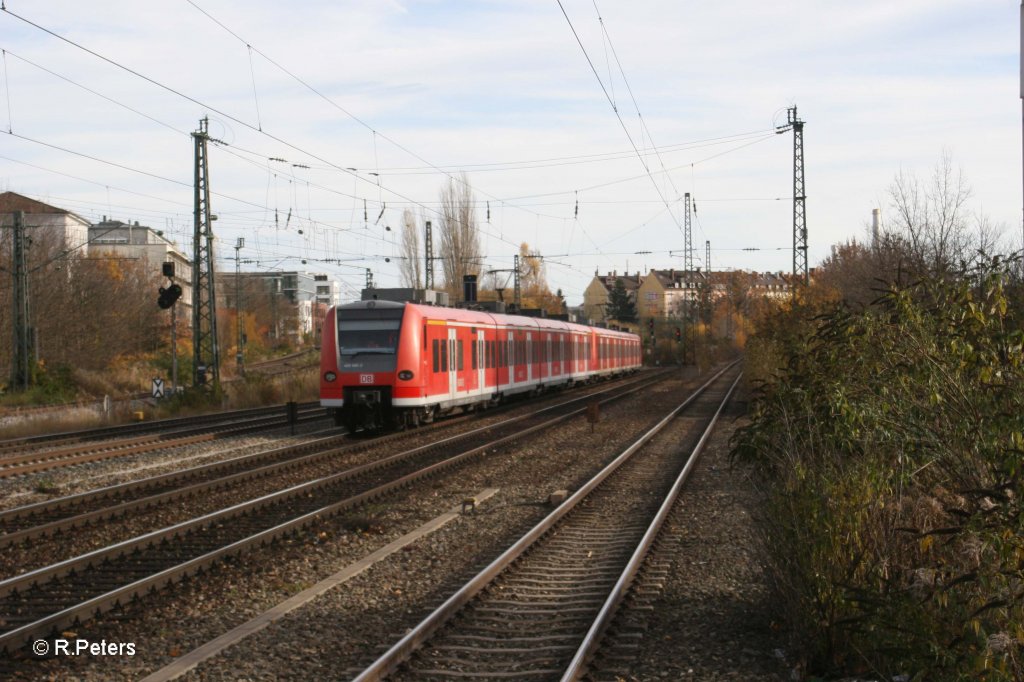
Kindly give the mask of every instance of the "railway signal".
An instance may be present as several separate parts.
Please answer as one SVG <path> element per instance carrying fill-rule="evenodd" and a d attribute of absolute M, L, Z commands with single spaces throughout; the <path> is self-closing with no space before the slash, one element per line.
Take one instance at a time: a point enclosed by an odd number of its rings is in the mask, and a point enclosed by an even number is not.
<path fill-rule="evenodd" d="M 159 287 L 158 306 L 162 309 L 166 309 L 171 308 L 182 295 L 182 287 L 175 283 L 167 287 Z"/>
<path fill-rule="evenodd" d="M 681 331 L 680 327 L 676 327 L 674 331 L 674 335 L 675 339 L 677 342 L 681 342 L 682 338 Z"/>

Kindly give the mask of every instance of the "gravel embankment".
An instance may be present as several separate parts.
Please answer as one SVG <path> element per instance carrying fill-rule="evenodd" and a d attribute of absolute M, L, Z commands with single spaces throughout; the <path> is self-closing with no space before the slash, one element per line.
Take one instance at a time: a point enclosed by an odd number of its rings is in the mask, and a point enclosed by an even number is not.
<path fill-rule="evenodd" d="M 723 680 L 773 681 L 790 679 L 781 661 L 783 635 L 774 628 L 772 597 L 765 581 L 751 514 L 758 500 L 742 468 L 733 468 L 729 460 L 729 439 L 739 424 L 735 406 L 724 415 L 665 525 L 660 539 L 647 561 L 668 568 L 656 581 L 637 581 L 645 589 L 654 591 L 640 600 L 645 610 L 630 612 L 630 606 L 618 614 L 617 623 L 640 623 L 644 635 L 631 660 L 609 663 L 598 669 L 595 679 L 619 681 L 676 680 L 714 681 Z"/>

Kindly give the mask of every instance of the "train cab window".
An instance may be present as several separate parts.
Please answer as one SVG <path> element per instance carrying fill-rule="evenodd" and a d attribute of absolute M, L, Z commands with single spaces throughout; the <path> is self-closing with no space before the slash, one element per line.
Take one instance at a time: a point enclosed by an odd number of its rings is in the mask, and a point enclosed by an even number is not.
<path fill-rule="evenodd" d="M 440 355 L 439 342 L 436 338 L 432 342 L 432 348 L 433 372 L 436 373 L 440 371 Z"/>

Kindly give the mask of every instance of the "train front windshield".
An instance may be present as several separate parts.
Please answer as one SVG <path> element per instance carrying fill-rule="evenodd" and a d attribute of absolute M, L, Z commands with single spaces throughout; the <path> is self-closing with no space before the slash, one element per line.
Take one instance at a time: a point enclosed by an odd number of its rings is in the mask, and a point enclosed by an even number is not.
<path fill-rule="evenodd" d="M 391 319 L 380 319 L 384 316 L 378 312 L 377 319 L 339 319 L 338 324 L 338 341 L 340 360 L 340 370 L 345 371 L 391 371 L 395 370 L 401 320 L 398 316 Z"/>

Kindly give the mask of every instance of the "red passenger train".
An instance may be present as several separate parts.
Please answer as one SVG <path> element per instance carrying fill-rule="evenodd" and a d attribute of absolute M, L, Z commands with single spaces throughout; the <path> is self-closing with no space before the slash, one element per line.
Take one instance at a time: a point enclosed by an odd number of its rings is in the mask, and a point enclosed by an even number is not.
<path fill-rule="evenodd" d="M 323 328 L 320 385 L 321 404 L 332 411 L 337 423 L 356 428 L 394 428 L 425 423 L 456 408 L 471 409 L 496 404 L 510 395 L 561 387 L 638 369 L 641 365 L 641 339 L 635 334 L 547 319 L 371 299 L 329 309 Z"/>

